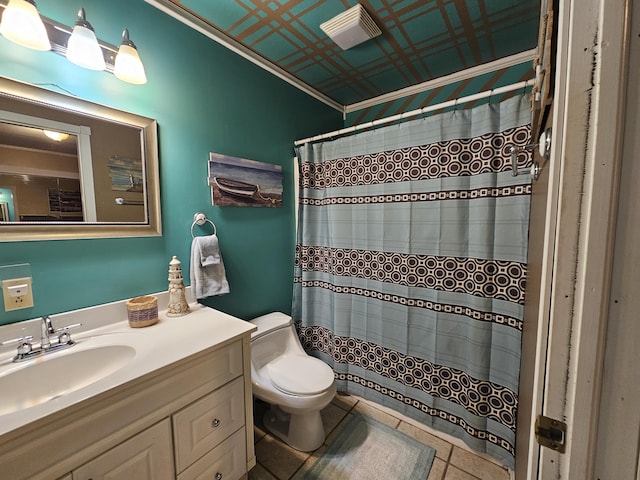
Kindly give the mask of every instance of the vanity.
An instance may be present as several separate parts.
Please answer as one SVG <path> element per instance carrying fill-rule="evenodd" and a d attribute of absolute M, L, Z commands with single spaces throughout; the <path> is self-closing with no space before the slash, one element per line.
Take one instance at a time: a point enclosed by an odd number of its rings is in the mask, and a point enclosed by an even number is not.
<path fill-rule="evenodd" d="M 182 317 L 166 317 L 167 293 L 157 294 L 160 320 L 153 326 L 135 329 L 128 326 L 125 300 L 51 316 L 51 320 L 57 328 L 79 323 L 83 325 L 71 331 L 75 346 L 19 363 L 11 362 L 16 348 L 0 347 L 0 452 L 1 477 L 16 480 L 98 480 L 103 478 L 129 480 L 201 479 L 230 480 L 245 478 L 255 463 L 250 363 L 250 334 L 256 328 L 250 323 L 196 303 L 190 305 L 192 312 Z M 39 339 L 40 319 L 0 327 L 0 341 L 27 334 Z"/>

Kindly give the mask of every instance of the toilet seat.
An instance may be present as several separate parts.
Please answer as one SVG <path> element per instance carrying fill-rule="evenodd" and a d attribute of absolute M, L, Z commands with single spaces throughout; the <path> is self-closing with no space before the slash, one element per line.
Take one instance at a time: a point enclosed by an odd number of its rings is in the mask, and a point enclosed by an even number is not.
<path fill-rule="evenodd" d="M 330 388 L 334 381 L 334 374 L 332 369 L 324 362 L 314 357 L 298 355 L 284 355 L 267 364 L 267 367 L 271 381 L 275 388 L 287 394 L 300 395 L 314 395 L 325 391 Z"/>

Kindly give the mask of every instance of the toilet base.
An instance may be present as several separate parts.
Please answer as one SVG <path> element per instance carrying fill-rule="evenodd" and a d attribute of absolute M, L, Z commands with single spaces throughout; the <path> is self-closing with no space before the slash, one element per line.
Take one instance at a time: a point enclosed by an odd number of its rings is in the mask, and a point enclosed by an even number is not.
<path fill-rule="evenodd" d="M 322 445 L 325 439 L 325 433 L 321 418 L 320 411 L 311 411 L 300 414 L 296 413 L 288 413 L 284 411 L 279 407 L 275 405 L 271 405 L 269 410 L 265 413 L 263 419 L 266 429 L 296 450 L 307 452 L 314 451 Z"/>

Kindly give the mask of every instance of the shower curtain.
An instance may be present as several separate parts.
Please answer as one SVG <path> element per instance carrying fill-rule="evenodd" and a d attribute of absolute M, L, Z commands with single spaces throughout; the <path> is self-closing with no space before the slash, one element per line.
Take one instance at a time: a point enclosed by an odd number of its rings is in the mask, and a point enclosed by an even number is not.
<path fill-rule="evenodd" d="M 514 467 L 516 415 L 525 286 L 530 189 L 530 174 L 512 176 L 509 145 L 524 145 L 530 142 L 530 107 L 528 96 L 524 95 L 501 102 L 442 114 L 323 143 L 307 144 L 298 149 L 300 176 L 299 219 L 292 314 L 305 350 L 327 362 L 334 369 L 339 391 L 354 394 L 392 408 L 431 427 L 463 439 L 472 449 L 492 455 L 509 467 Z M 530 154 L 518 155 L 519 167 L 530 165 Z"/>

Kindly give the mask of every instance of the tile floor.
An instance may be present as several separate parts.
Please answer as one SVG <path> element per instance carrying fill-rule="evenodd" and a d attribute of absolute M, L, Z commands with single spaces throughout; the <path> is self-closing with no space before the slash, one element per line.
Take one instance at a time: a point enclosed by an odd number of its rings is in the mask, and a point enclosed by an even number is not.
<path fill-rule="evenodd" d="M 306 472 L 336 436 L 351 414 L 358 413 L 370 416 L 381 422 L 391 426 L 434 448 L 436 452 L 435 458 L 427 480 L 510 480 L 510 475 L 506 469 L 484 457 L 474 454 L 459 444 L 450 443 L 421 427 L 415 422 L 385 408 L 352 396 L 338 394 L 332 403 L 321 412 L 327 436 L 324 445 L 314 452 L 306 453 L 294 450 L 266 431 L 263 426 L 262 417 L 268 407 L 261 401 L 254 401 L 255 433 L 255 444 L 257 464 L 248 475 L 248 480 L 302 480 Z"/>

